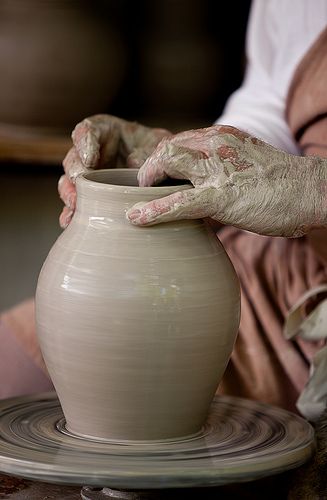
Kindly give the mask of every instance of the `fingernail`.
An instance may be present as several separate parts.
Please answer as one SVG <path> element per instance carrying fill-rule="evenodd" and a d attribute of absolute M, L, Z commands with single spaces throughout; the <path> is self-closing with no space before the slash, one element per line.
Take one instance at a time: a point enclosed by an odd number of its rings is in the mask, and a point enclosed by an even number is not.
<path fill-rule="evenodd" d="M 137 209 L 135 209 L 130 211 L 126 214 L 128 219 L 133 221 L 137 219 L 141 216 L 141 210 Z"/>
<path fill-rule="evenodd" d="M 58 184 L 58 188 L 61 187 L 61 186 L 64 181 L 65 175 L 62 175 L 59 179 Z"/>
<path fill-rule="evenodd" d="M 68 196 L 66 206 L 67 204 L 67 207 L 73 211 L 74 211 L 76 204 L 76 192 L 71 192 Z"/>
<path fill-rule="evenodd" d="M 59 221 L 60 227 L 63 229 L 67 229 L 65 228 L 69 225 L 69 221 L 67 221 L 66 217 L 60 217 Z"/>
<path fill-rule="evenodd" d="M 68 196 L 66 206 L 71 209 L 72 205 L 72 196 L 70 196 L 72 195 Z"/>
<path fill-rule="evenodd" d="M 74 213 L 72 209 L 66 216 L 64 222 L 64 227 L 66 228 L 69 224 L 71 221 L 72 217 Z"/>
<path fill-rule="evenodd" d="M 140 169 L 137 176 L 138 183 L 140 187 L 146 187 L 145 180 L 145 176 L 143 172 L 144 171 Z"/>

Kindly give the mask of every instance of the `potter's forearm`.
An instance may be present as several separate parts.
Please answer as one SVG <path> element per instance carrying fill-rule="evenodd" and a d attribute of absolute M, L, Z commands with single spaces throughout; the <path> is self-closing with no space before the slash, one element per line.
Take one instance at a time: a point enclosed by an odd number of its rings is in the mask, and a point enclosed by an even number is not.
<path fill-rule="evenodd" d="M 260 155 L 260 148 L 264 158 L 260 167 L 256 167 L 249 178 L 252 167 L 246 170 L 235 172 L 230 176 L 229 186 L 224 189 L 215 192 L 217 210 L 213 217 L 224 222 L 263 235 L 289 237 L 300 237 L 306 234 L 312 229 L 319 227 L 327 227 L 327 160 L 314 157 L 304 157 L 287 154 L 266 146 L 261 142 L 256 147 L 256 154 Z"/>
<path fill-rule="evenodd" d="M 312 209 L 307 211 L 310 217 L 309 224 L 309 229 L 313 229 L 319 227 L 327 228 L 327 159 L 315 157 L 306 157 L 302 159 L 306 165 L 308 174 L 308 190 L 306 194 L 304 191 L 304 197 L 308 199 L 308 205 Z"/>
<path fill-rule="evenodd" d="M 230 186 L 215 192 L 217 210 L 212 216 L 217 220 L 243 228 L 259 234 L 274 236 L 295 237 L 300 237 L 317 227 L 327 227 L 327 160 L 315 157 L 303 157 L 288 154 L 269 147 L 260 141 L 256 146 L 256 155 L 260 155 L 260 149 L 263 160 L 261 165 L 234 172 L 230 177 Z M 242 159 L 242 151 L 238 150 L 238 157 Z M 242 160 L 246 165 L 247 152 Z"/>

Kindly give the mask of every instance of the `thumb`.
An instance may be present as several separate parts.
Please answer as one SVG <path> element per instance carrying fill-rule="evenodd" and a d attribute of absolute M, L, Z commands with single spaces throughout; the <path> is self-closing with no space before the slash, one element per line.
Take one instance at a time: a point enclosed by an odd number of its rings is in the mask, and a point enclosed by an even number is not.
<path fill-rule="evenodd" d="M 215 189 L 211 188 L 195 188 L 177 192 L 163 198 L 154 200 L 150 202 L 141 202 L 134 205 L 126 214 L 127 219 L 134 225 L 146 226 L 153 225 L 163 222 L 173 221 L 183 219 L 195 219 L 209 217 L 215 213 Z"/>

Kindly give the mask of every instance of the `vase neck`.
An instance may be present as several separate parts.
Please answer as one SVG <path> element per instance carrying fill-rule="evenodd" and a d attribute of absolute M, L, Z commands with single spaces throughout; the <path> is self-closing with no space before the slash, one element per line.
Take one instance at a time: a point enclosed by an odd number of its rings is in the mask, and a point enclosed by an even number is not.
<path fill-rule="evenodd" d="M 126 218 L 126 212 L 135 204 L 139 202 L 146 202 L 161 198 L 182 190 L 190 189 L 190 185 L 177 185 L 157 187 L 138 187 L 137 182 L 137 170 L 133 169 L 116 169 L 112 170 L 99 170 L 84 175 L 77 178 L 76 186 L 77 190 L 77 202 L 76 213 L 84 216 L 101 217 L 109 218 L 113 221 L 118 221 Z"/>

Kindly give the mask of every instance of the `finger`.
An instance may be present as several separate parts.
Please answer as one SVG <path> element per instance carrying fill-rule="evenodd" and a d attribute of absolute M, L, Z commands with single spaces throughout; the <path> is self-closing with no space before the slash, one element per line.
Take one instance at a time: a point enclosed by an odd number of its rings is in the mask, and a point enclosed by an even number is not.
<path fill-rule="evenodd" d="M 94 168 L 105 165 L 111 161 L 116 155 L 118 150 L 120 136 L 119 127 L 120 120 L 109 115 L 96 115 L 85 119 L 76 126 L 72 133 L 73 142 L 82 163 L 87 168 Z"/>
<path fill-rule="evenodd" d="M 113 126 L 110 130 L 105 138 L 100 138 L 100 157 L 97 164 L 92 168 L 116 168 L 119 157 L 120 149 L 119 145 L 120 141 L 120 132 L 117 126 Z"/>
<path fill-rule="evenodd" d="M 134 151 L 127 157 L 127 161 L 126 161 L 128 169 L 129 168 L 140 168 L 144 163 L 147 159 L 151 153 L 144 149 L 139 148 Z"/>
<path fill-rule="evenodd" d="M 168 174 L 165 168 L 165 162 L 155 157 L 149 157 L 144 163 L 141 167 L 138 173 L 137 179 L 140 187 L 144 187 L 153 186 L 159 183 L 168 178 Z"/>
<path fill-rule="evenodd" d="M 164 129 L 152 128 L 147 127 L 136 122 L 130 122 L 123 120 L 118 121 L 120 131 L 121 145 L 125 151 L 125 157 L 136 149 L 139 148 L 148 152 L 147 156 L 149 156 L 162 139 L 172 135 L 170 132 Z"/>
<path fill-rule="evenodd" d="M 68 152 L 66 156 L 63 161 L 63 165 L 65 173 L 71 182 L 75 182 L 78 175 L 86 171 L 87 170 L 81 161 L 79 156 L 75 147 L 72 147 Z"/>
<path fill-rule="evenodd" d="M 201 182 L 203 175 L 208 176 L 209 172 L 207 167 L 210 163 L 207 153 L 199 149 L 190 148 L 176 142 L 175 138 L 162 141 L 150 157 L 145 162 L 140 169 L 138 175 L 138 179 L 140 187 L 152 186 L 158 184 L 168 177 L 188 180 L 195 184 L 195 182 Z"/>
<path fill-rule="evenodd" d="M 196 188 L 174 193 L 166 197 L 146 203 L 141 202 L 135 205 L 127 212 L 126 217 L 132 224 L 144 226 L 152 225 L 160 223 L 183 219 L 197 219 L 212 216 L 215 212 L 215 194 L 213 188 Z"/>
<path fill-rule="evenodd" d="M 132 168 L 140 168 L 144 163 L 150 156 L 158 145 L 163 139 L 173 136 L 170 132 L 164 129 L 148 129 L 142 126 L 138 127 L 145 132 L 143 138 L 140 134 L 138 141 L 132 151 L 127 158 L 127 167 Z M 140 146 L 138 148 L 137 144 Z"/>
<path fill-rule="evenodd" d="M 59 222 L 61 227 L 65 229 L 69 224 L 70 223 L 74 213 L 74 211 L 65 206 L 59 218 Z"/>
<path fill-rule="evenodd" d="M 93 125 L 90 119 L 86 119 L 76 125 L 76 126 L 72 133 L 72 139 L 77 152 L 82 163 L 85 167 L 90 168 L 94 168 L 97 164 L 99 160 L 100 156 L 100 147 L 99 138 Z"/>
<path fill-rule="evenodd" d="M 75 185 L 71 182 L 69 180 L 67 176 L 66 175 L 62 175 L 59 180 L 58 183 L 58 190 L 60 197 L 67 207 L 71 209 L 71 210 L 75 210 L 76 202 L 76 190 Z"/>

